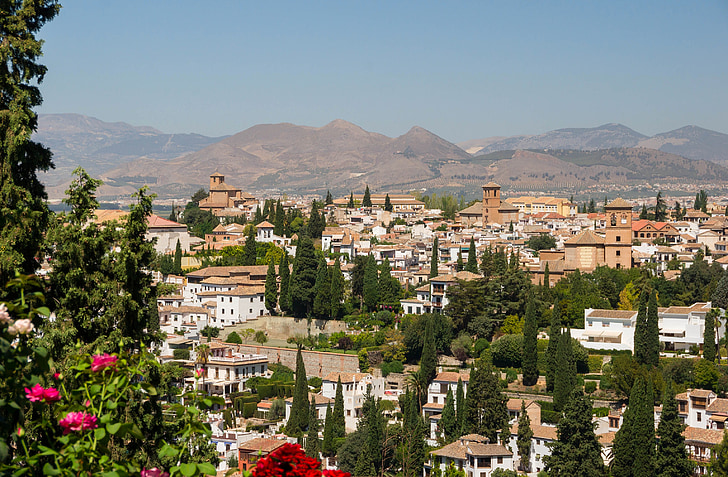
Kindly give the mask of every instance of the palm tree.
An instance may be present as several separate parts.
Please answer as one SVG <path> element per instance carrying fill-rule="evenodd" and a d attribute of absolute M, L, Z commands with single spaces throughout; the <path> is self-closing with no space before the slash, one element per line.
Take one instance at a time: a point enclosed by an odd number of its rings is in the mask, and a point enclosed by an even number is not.
<path fill-rule="evenodd" d="M 197 354 L 196 363 L 202 365 L 203 372 L 202 376 L 203 384 L 203 391 L 205 388 L 206 364 L 208 363 L 208 359 L 210 354 L 210 346 L 206 344 L 202 344 L 197 347 Z"/>
<path fill-rule="evenodd" d="M 425 382 L 424 381 L 421 372 L 419 370 L 412 372 L 410 372 L 407 378 L 408 385 L 412 387 L 417 399 L 418 405 L 418 409 L 421 410 L 424 403 L 422 401 L 423 397 L 426 396 Z"/>

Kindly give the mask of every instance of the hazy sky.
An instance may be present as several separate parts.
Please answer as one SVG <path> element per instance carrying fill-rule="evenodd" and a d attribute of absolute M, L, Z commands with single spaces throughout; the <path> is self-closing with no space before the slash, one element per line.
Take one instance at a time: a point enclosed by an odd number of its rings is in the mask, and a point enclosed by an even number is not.
<path fill-rule="evenodd" d="M 42 87 L 45 102 L 40 113 L 82 113 L 107 121 L 123 121 L 136 125 L 149 125 L 170 133 L 194 132 L 214 136 L 236 133 L 255 124 L 288 122 L 319 127 L 339 117 L 369 130 L 397 137 L 417 124 L 453 142 L 499 135 L 532 134 L 565 127 L 591 127 L 610 122 L 619 122 L 647 135 L 692 124 L 728 133 L 728 1 L 472 1 L 401 2 L 397 1 L 215 1 L 66 0 L 59 16 L 41 30 L 48 73 Z"/>

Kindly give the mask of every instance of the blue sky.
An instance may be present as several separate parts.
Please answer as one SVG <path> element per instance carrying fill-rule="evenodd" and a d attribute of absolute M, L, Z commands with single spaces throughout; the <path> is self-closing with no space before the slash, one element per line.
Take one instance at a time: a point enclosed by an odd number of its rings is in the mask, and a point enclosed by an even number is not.
<path fill-rule="evenodd" d="M 453 142 L 486 137 L 538 133 L 565 127 L 591 127 L 614 121 L 649 135 L 691 124 L 728 133 L 728 1 L 449 1 L 418 2 L 374 1 L 213 1 L 67 0 L 59 16 L 41 30 L 48 73 L 42 87 L 44 102 L 40 113 L 81 113 L 107 121 L 123 121 L 136 125 L 149 125 L 170 133 L 195 132 L 213 136 L 237 133 L 255 124 L 287 122 L 318 127 L 340 117 L 369 130 L 397 137 L 417 124 Z"/>

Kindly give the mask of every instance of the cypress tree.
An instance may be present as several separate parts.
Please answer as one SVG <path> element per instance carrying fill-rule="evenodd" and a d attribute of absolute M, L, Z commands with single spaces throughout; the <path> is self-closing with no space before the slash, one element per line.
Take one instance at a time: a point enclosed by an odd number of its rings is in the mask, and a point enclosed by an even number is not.
<path fill-rule="evenodd" d="M 291 307 L 295 316 L 300 318 L 305 317 L 312 311 L 314 298 L 315 297 L 314 290 L 318 268 L 318 261 L 316 257 L 313 243 L 310 237 L 304 234 L 299 237 L 299 239 L 293 266 L 293 272 L 290 280 L 289 289 L 291 300 Z"/>
<path fill-rule="evenodd" d="M 393 210 L 393 206 L 389 197 L 388 192 L 385 197 L 384 210 L 388 212 L 392 212 Z"/>
<path fill-rule="evenodd" d="M 475 244 L 473 236 L 471 237 L 469 249 L 467 262 L 465 266 L 465 270 L 474 273 L 478 274 L 478 266 L 477 253 Z"/>
<path fill-rule="evenodd" d="M 715 290 L 711 297 L 712 303 L 713 306 L 724 309 L 728 309 L 728 271 L 724 272 L 720 280 L 719 280 Z"/>
<path fill-rule="evenodd" d="M 305 450 L 306 455 L 313 458 L 319 459 L 320 445 L 318 433 L 319 427 L 319 421 L 316 409 L 315 404 L 311 404 L 309 409 L 310 409 L 308 420 L 308 431 Z"/>
<path fill-rule="evenodd" d="M 550 278 L 549 263 L 547 262 L 545 264 L 544 271 L 543 286 L 547 289 L 551 288 L 550 287 Z"/>
<path fill-rule="evenodd" d="M 422 353 L 420 363 L 420 374 L 423 384 L 423 390 L 425 394 L 428 392 L 428 388 L 430 384 L 436 376 L 437 370 L 437 354 L 434 333 L 434 318 L 428 315 L 425 319 L 427 320 L 424 337 Z"/>
<path fill-rule="evenodd" d="M 657 473 L 657 477 L 690 477 L 693 473 L 693 466 L 689 459 L 685 445 L 685 440 L 682 434 L 683 427 L 680 421 L 677 403 L 672 383 L 668 382 L 663 396 L 663 407 L 657 431 L 659 438 L 655 458 L 655 466 Z"/>
<path fill-rule="evenodd" d="M 282 206 L 280 199 L 278 199 L 276 206 L 275 218 L 274 223 L 274 229 L 273 231 L 274 235 L 281 237 L 285 234 L 285 221 L 286 219 L 285 212 Z"/>
<path fill-rule="evenodd" d="M 448 443 L 453 441 L 457 437 L 457 418 L 454 403 L 454 399 L 452 389 L 448 387 L 448 391 L 445 400 L 444 406 L 439 423 L 440 429 L 445 442 Z"/>
<path fill-rule="evenodd" d="M 522 364 L 523 386 L 531 386 L 537 383 L 539 374 L 537 362 L 538 358 L 538 352 L 537 347 L 538 335 L 535 298 L 533 292 L 529 292 L 527 300 L 524 324 L 523 333 L 523 351 Z"/>
<path fill-rule="evenodd" d="M 402 464 L 404 477 L 414 477 L 421 474 L 426 455 L 425 452 L 425 426 L 422 418 L 419 412 L 419 406 L 416 394 L 408 389 L 405 397 L 406 409 L 404 413 L 403 432 L 403 460 Z"/>
<path fill-rule="evenodd" d="M 630 395 L 628 407 L 623 416 L 623 423 L 615 436 L 613 448 L 614 459 L 612 465 L 612 474 L 616 477 L 652 477 L 655 472 L 654 460 L 655 444 L 653 394 L 651 381 L 641 374 L 635 380 Z"/>
<path fill-rule="evenodd" d="M 660 345 L 659 336 L 658 313 L 658 305 L 656 295 L 656 291 L 652 289 L 649 299 L 646 324 L 645 330 L 646 334 L 646 348 L 647 352 L 646 357 L 646 363 L 653 367 L 657 367 L 659 363 Z"/>
<path fill-rule="evenodd" d="M 291 310 L 289 286 L 290 280 L 290 271 L 288 257 L 288 253 L 284 250 L 279 266 L 280 283 L 279 302 L 280 309 L 284 313 L 290 313 Z"/>
<path fill-rule="evenodd" d="M 595 435 L 592 420 L 592 407 L 590 402 L 581 391 L 574 390 L 564 410 L 563 416 L 557 426 L 558 441 L 553 444 L 551 455 L 544 458 L 549 477 L 602 477 L 606 475 L 601 455 L 601 446 Z"/>
<path fill-rule="evenodd" d="M 521 411 L 518 420 L 517 443 L 516 442 L 521 465 L 521 469 L 527 472 L 530 471 L 531 440 L 533 436 L 533 431 L 530 424 L 530 418 L 526 411 L 525 400 L 522 401 Z"/>
<path fill-rule="evenodd" d="M 325 260 L 322 258 L 319 263 L 314 289 L 315 293 L 313 308 L 313 313 L 317 318 L 324 319 L 330 318 L 331 314 L 331 279 L 329 270 Z"/>
<path fill-rule="evenodd" d="M 508 397 L 501 392 L 500 381 L 491 364 L 479 359 L 471 372 L 466 399 L 466 419 L 469 432 L 485 436 L 493 443 L 497 442 L 497 433 L 509 420 L 507 407 Z"/>
<path fill-rule="evenodd" d="M 353 196 L 353 191 L 352 193 L 351 191 L 349 200 L 347 204 L 347 208 L 355 208 L 355 204 Z"/>
<path fill-rule="evenodd" d="M 463 260 L 462 249 L 458 249 L 458 255 L 456 263 L 456 269 L 459 273 L 459 271 L 463 271 L 465 266 Z"/>
<path fill-rule="evenodd" d="M 557 364 L 557 349 L 561 333 L 561 325 L 559 301 L 556 297 L 552 311 L 549 333 L 549 341 L 546 353 L 546 364 L 547 368 L 546 377 L 546 387 L 549 392 L 554 391 L 554 386 L 555 372 Z"/>
<path fill-rule="evenodd" d="M 717 351 L 715 327 L 715 318 L 718 313 L 717 309 L 713 307 L 706 315 L 704 329 L 703 354 L 703 358 L 711 362 L 715 361 Z"/>
<path fill-rule="evenodd" d="M 378 286 L 379 290 L 379 302 L 386 303 L 391 303 L 395 301 L 399 298 L 401 287 L 398 280 L 392 277 L 390 264 L 388 259 L 385 258 L 380 269 Z"/>
<path fill-rule="evenodd" d="M 259 205 L 256 208 L 254 216 L 253 225 L 256 225 L 260 223 L 264 220 L 264 218 L 261 212 Z"/>
<path fill-rule="evenodd" d="M 286 426 L 286 431 L 289 436 L 300 436 L 304 430 L 308 427 L 309 410 L 308 386 L 305 366 L 302 357 L 302 353 L 299 346 L 296 358 L 295 383 L 293 394 L 293 400 L 290 417 Z"/>
<path fill-rule="evenodd" d="M 325 219 L 319 214 L 317 201 L 313 201 L 312 207 L 309 218 L 308 227 L 309 233 L 312 238 L 321 238 L 322 233 L 325 227 Z"/>
<path fill-rule="evenodd" d="M 331 289 L 330 293 L 331 303 L 331 318 L 336 319 L 342 315 L 343 307 L 342 303 L 344 296 L 344 279 L 340 264 L 339 258 L 337 257 L 331 270 Z"/>
<path fill-rule="evenodd" d="M 456 405 L 457 427 L 456 437 L 463 435 L 465 431 L 466 401 L 464 393 L 464 389 L 462 379 L 463 378 L 459 377 L 457 386 L 456 391 Z"/>
<path fill-rule="evenodd" d="M 354 475 L 363 477 L 370 476 L 375 476 L 377 475 L 369 447 L 365 445 L 364 447 L 358 456 L 354 470 Z"/>
<path fill-rule="evenodd" d="M 182 252 L 181 245 L 179 239 L 177 241 L 174 258 L 174 274 L 179 275 L 182 273 Z"/>
<path fill-rule="evenodd" d="M 329 205 L 333 204 L 333 198 L 329 190 L 327 190 L 327 194 L 325 200 L 325 205 Z"/>
<path fill-rule="evenodd" d="M 275 314 L 278 298 L 278 290 L 277 277 L 273 260 L 270 260 L 267 271 L 265 285 L 265 293 L 264 291 L 266 309 L 272 314 Z"/>
<path fill-rule="evenodd" d="M 321 447 L 322 455 L 330 457 L 335 454 L 333 429 L 334 423 L 330 402 L 327 407 L 324 424 L 323 438 Z"/>
<path fill-rule="evenodd" d="M 339 374 L 337 384 L 333 412 L 333 424 L 332 426 L 334 439 L 345 437 L 346 432 L 345 427 L 344 402 L 343 395 L 343 388 L 340 375 Z"/>
<path fill-rule="evenodd" d="M 376 310 L 377 305 L 379 302 L 379 288 L 378 271 L 376 261 L 373 256 L 368 255 L 366 267 L 364 271 L 363 286 L 363 299 L 365 307 L 368 311 L 372 311 Z"/>
<path fill-rule="evenodd" d="M 270 213 L 270 200 L 266 199 L 264 202 L 264 206 L 262 212 L 262 217 L 264 220 L 268 218 Z"/>
<path fill-rule="evenodd" d="M 636 361 L 640 364 L 647 364 L 648 362 L 647 314 L 648 292 L 645 285 L 640 293 L 638 309 L 638 314 L 636 319 L 634 339 L 634 354 Z"/>
<path fill-rule="evenodd" d="M 490 247 L 484 251 L 481 261 L 481 272 L 487 280 L 495 274 L 495 265 L 494 256 L 492 251 Z"/>
<path fill-rule="evenodd" d="M 430 278 L 436 277 L 438 274 L 438 260 L 439 244 L 438 237 L 435 237 L 433 243 L 432 254 L 431 259 Z"/>
<path fill-rule="evenodd" d="M 256 264 L 257 258 L 256 228 L 255 226 L 251 226 L 244 245 L 243 254 L 243 265 L 250 266 Z"/>
<path fill-rule="evenodd" d="M 371 208 L 372 206 L 370 192 L 368 184 L 365 189 L 365 190 L 362 202 L 362 207 Z"/>
<path fill-rule="evenodd" d="M 573 356 L 573 351 L 569 329 L 568 328 L 560 335 L 557 351 L 557 356 L 554 377 L 554 397 L 553 401 L 555 410 L 560 411 L 564 410 L 567 403 L 575 388 L 576 382 L 576 368 Z"/>

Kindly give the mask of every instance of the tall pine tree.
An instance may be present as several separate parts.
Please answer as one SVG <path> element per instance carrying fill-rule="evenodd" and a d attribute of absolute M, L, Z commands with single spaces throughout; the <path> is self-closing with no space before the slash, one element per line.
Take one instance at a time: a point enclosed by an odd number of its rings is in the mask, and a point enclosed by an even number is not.
<path fill-rule="evenodd" d="M 315 295 L 313 307 L 313 312 L 314 316 L 320 319 L 327 319 L 331 317 L 331 281 L 330 272 L 326 263 L 325 259 L 322 258 L 319 263 L 316 280 L 314 288 Z"/>
<path fill-rule="evenodd" d="M 308 385 L 305 367 L 300 347 L 299 347 L 296 358 L 295 383 L 293 394 L 293 399 L 290 417 L 286 426 L 286 433 L 290 436 L 301 436 L 308 426 L 309 414 L 309 408 Z"/>
<path fill-rule="evenodd" d="M 533 431 L 531 427 L 530 417 L 526 411 L 525 400 L 522 400 L 521 410 L 519 415 L 518 422 L 517 440 L 516 443 L 520 460 L 521 470 L 528 472 L 530 471 L 531 441 L 533 437 Z"/>
<path fill-rule="evenodd" d="M 367 185 L 365 189 L 365 190 L 362 202 L 362 207 L 368 208 L 372 208 L 372 203 L 371 199 L 369 186 Z"/>
<path fill-rule="evenodd" d="M 314 458 L 318 460 L 321 447 L 319 436 L 319 429 L 320 425 L 315 404 L 311 405 L 310 408 L 308 420 L 308 430 L 305 449 L 305 452 L 307 456 Z"/>
<path fill-rule="evenodd" d="M 712 308 L 706 315 L 704 328 L 703 347 L 703 358 L 711 362 L 715 361 L 717 353 L 716 336 L 715 319 L 718 315 L 718 309 Z"/>
<path fill-rule="evenodd" d="M 498 431 L 502 429 L 509 419 L 507 407 L 508 397 L 502 393 L 500 381 L 492 365 L 479 359 L 471 370 L 466 400 L 466 420 L 469 432 L 485 436 L 493 443 L 497 442 Z"/>
<path fill-rule="evenodd" d="M 439 427 L 444 441 L 446 443 L 452 442 L 457 437 L 457 420 L 452 389 L 448 387 L 448 391 L 445 400 L 443 409 L 439 423 Z"/>
<path fill-rule="evenodd" d="M 459 377 L 458 382 L 456 389 L 456 404 L 457 428 L 456 437 L 459 437 L 464 434 L 465 430 L 466 416 L 466 402 L 464 390 L 463 382 L 461 377 Z"/>
<path fill-rule="evenodd" d="M 438 262 L 439 244 L 438 237 L 435 237 L 433 243 L 431 259 L 430 278 L 436 277 L 438 274 Z"/>
<path fill-rule="evenodd" d="M 537 362 L 538 358 L 538 352 L 537 347 L 538 335 L 535 297 L 532 290 L 528 295 L 526 307 L 525 318 L 523 333 L 524 337 L 523 342 L 522 368 L 523 382 L 523 386 L 531 386 L 537 383 L 539 374 Z"/>
<path fill-rule="evenodd" d="M 387 193 L 385 197 L 384 210 L 388 212 L 392 212 L 393 210 L 393 206 L 391 202 L 391 200 L 388 193 Z"/>
<path fill-rule="evenodd" d="M 273 260 L 270 260 L 267 271 L 265 285 L 265 304 L 266 308 L 271 314 L 275 314 L 278 300 L 278 288 L 277 277 Z"/>
<path fill-rule="evenodd" d="M 302 234 L 299 238 L 295 257 L 293 265 L 293 272 L 289 281 L 289 289 L 291 306 L 294 316 L 301 318 L 308 316 L 312 312 L 314 298 L 315 296 L 314 291 L 319 262 L 316 257 L 313 242 L 309 236 Z"/>
<path fill-rule="evenodd" d="M 474 273 L 478 274 L 478 266 L 477 253 L 475 244 L 473 236 L 471 237 L 468 254 L 468 258 L 467 262 L 465 266 L 465 270 Z"/>
<path fill-rule="evenodd" d="M 554 387 L 555 372 L 557 364 L 557 349 L 561 333 L 561 325 L 559 300 L 557 297 L 553 306 L 549 331 L 549 341 L 546 353 L 546 365 L 547 369 L 546 374 L 546 387 L 549 392 L 553 391 Z"/>
<path fill-rule="evenodd" d="M 251 266 L 256 264 L 257 257 L 256 226 L 250 226 L 248 235 L 246 236 L 246 240 L 244 245 L 243 254 L 242 264 L 246 266 Z"/>
<path fill-rule="evenodd" d="M 347 208 L 355 208 L 355 202 L 353 196 L 353 192 L 351 192 L 350 195 L 350 197 L 347 204 Z"/>
<path fill-rule="evenodd" d="M 324 456 L 329 457 L 333 456 L 335 454 L 334 435 L 334 421 L 332 411 L 330 403 L 327 406 L 324 424 L 323 439 L 321 445 L 321 451 Z"/>
<path fill-rule="evenodd" d="M 545 457 L 546 470 L 550 477 L 603 477 L 607 475 L 601 456 L 601 446 L 595 434 L 592 419 L 592 406 L 587 397 L 580 391 L 574 390 L 564 410 L 563 416 L 557 426 L 558 441 L 553 444 L 550 456 Z"/>
<path fill-rule="evenodd" d="M 554 375 L 554 396 L 553 400 L 555 410 L 560 411 L 564 410 L 566 405 L 576 386 L 576 369 L 570 333 L 568 327 L 560 336 L 556 353 L 557 357 Z"/>
<path fill-rule="evenodd" d="M 333 412 L 333 434 L 334 438 L 342 438 L 346 436 L 344 407 L 343 390 L 343 386 L 341 380 L 341 375 L 338 376 Z"/>
<path fill-rule="evenodd" d="M 640 364 L 648 364 L 648 343 L 647 320 L 647 306 L 649 293 L 645 285 L 640 294 L 637 318 L 636 319 L 634 339 L 634 353 L 636 361 Z"/>
<path fill-rule="evenodd" d="M 658 309 L 658 305 L 656 295 L 656 291 L 653 289 L 650 294 L 648 305 L 646 324 L 645 330 L 646 334 L 645 338 L 646 344 L 646 364 L 656 368 L 659 364 L 660 344 L 659 338 Z"/>
<path fill-rule="evenodd" d="M 174 257 L 174 274 L 179 275 L 182 273 L 182 252 L 181 245 L 179 239 L 177 241 Z"/>
<path fill-rule="evenodd" d="M 367 259 L 366 267 L 364 271 L 363 286 L 363 301 L 365 306 L 368 311 L 375 311 L 379 302 L 379 287 L 378 270 L 375 258 L 373 256 L 369 255 Z"/>
<path fill-rule="evenodd" d="M 613 447 L 614 459 L 612 465 L 612 473 L 614 477 L 652 477 L 655 472 L 655 443 L 653 390 L 651 380 L 640 374 L 635 380 L 630 395 L 628 407 L 623 416 L 623 423 L 615 437 Z"/>
<path fill-rule="evenodd" d="M 290 300 L 289 283 L 290 285 L 290 271 L 288 257 L 288 253 L 284 250 L 279 266 L 280 283 L 279 298 L 279 307 L 284 314 L 292 311 Z"/>
<path fill-rule="evenodd" d="M 693 475 L 693 465 L 689 459 L 685 444 L 685 440 L 682 432 L 683 428 L 678 411 L 678 407 L 672 383 L 668 381 L 663 396 L 663 403 L 661 416 L 657 431 L 659 438 L 655 458 L 656 477 L 688 477 Z"/>
<path fill-rule="evenodd" d="M 420 363 L 420 374 L 422 381 L 424 394 L 427 394 L 427 391 L 430 384 L 436 376 L 438 360 L 434 332 L 434 317 L 428 315 L 425 319 L 427 320 L 426 324 Z"/>
<path fill-rule="evenodd" d="M 339 257 L 337 257 L 331 270 L 331 287 L 330 291 L 331 305 L 331 317 L 334 319 L 340 318 L 343 311 L 344 285 L 345 283 L 339 259 Z"/>

